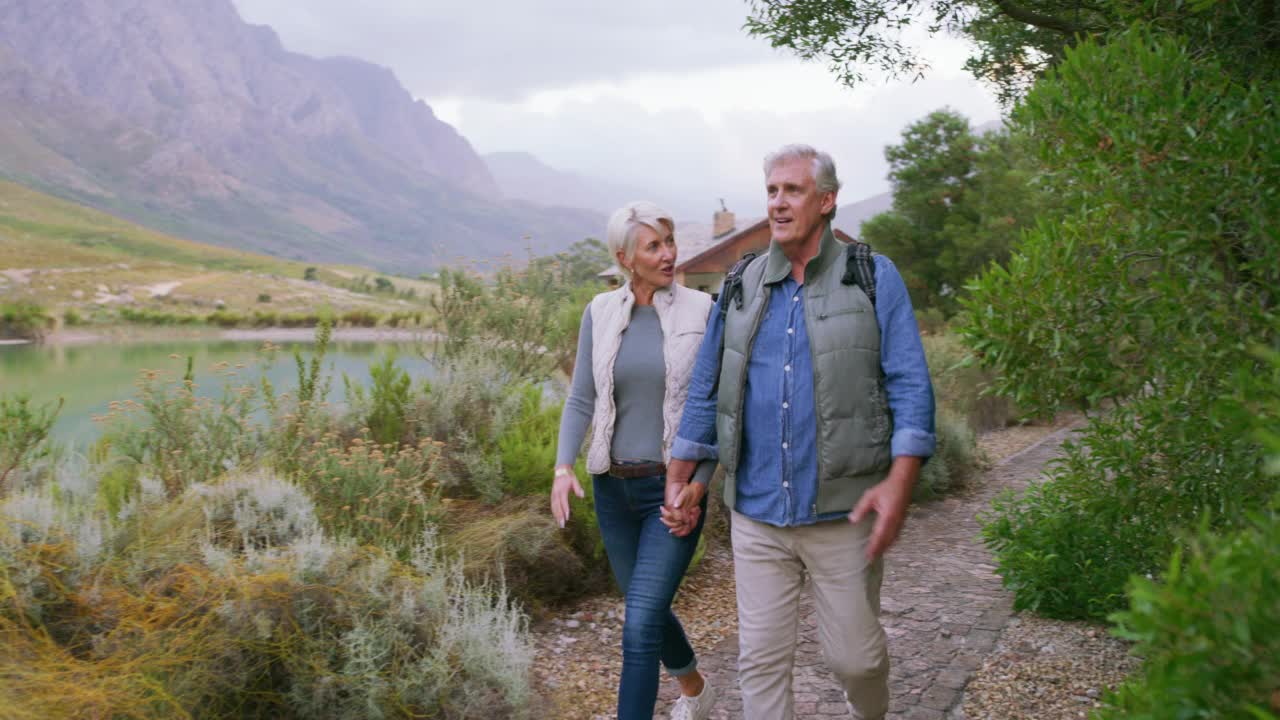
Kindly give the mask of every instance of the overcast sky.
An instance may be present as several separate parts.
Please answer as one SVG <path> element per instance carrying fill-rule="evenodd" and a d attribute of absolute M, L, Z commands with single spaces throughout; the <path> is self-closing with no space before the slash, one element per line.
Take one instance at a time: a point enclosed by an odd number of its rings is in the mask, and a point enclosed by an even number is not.
<path fill-rule="evenodd" d="M 316 56 L 349 55 L 390 67 L 411 93 L 427 102 L 441 118 L 455 126 L 479 152 L 526 151 L 557 168 L 614 180 L 648 190 L 655 201 L 668 205 L 680 220 L 708 218 L 722 196 L 740 216 L 764 215 L 761 157 L 770 150 L 787 142 L 806 142 L 833 153 L 844 187 L 839 198 L 842 205 L 888 189 L 883 146 L 897 141 L 904 125 L 944 105 L 966 114 L 976 126 L 1000 116 L 993 94 L 959 69 L 969 50 L 959 39 L 920 37 L 934 68 L 921 82 L 882 82 L 852 90 L 839 85 L 822 64 L 803 63 L 740 30 L 749 8 L 744 0 L 649 0 L 645 3 L 590 0 L 447 2 L 439 0 L 307 0 L 234 0 L 245 21 L 273 26 L 288 49 Z"/>

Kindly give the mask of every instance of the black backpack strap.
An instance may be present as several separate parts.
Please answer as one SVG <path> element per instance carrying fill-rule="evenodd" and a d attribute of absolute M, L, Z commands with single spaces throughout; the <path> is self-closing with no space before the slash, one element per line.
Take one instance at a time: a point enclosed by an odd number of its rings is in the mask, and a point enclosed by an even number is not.
<path fill-rule="evenodd" d="M 855 285 L 864 291 L 871 303 L 874 310 L 876 299 L 875 265 L 871 248 L 868 244 L 855 240 L 847 245 L 846 269 L 841 281 L 843 285 Z"/>
<path fill-rule="evenodd" d="M 723 312 L 727 312 L 729 302 L 733 302 L 737 309 L 741 310 L 743 306 L 742 287 L 742 277 L 751 261 L 757 257 L 757 253 L 747 253 L 729 270 L 722 285 L 721 296 L 721 307 Z"/>
<path fill-rule="evenodd" d="M 743 307 L 743 276 L 748 266 L 757 257 L 757 253 L 747 253 L 738 261 L 734 264 L 725 277 L 717 304 L 717 309 L 723 316 L 727 316 L 731 302 L 740 311 Z M 710 396 L 714 397 L 718 391 L 720 374 L 717 370 L 716 379 L 710 390 Z M 719 351 L 718 355 L 722 358 L 724 349 L 724 329 L 722 328 L 720 338 Z"/>

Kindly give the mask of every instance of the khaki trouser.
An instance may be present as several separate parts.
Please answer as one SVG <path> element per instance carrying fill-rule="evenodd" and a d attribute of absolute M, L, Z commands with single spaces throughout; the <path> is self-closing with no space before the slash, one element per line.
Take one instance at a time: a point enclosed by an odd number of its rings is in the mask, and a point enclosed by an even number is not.
<path fill-rule="evenodd" d="M 793 716 L 792 676 L 799 618 L 799 600 L 806 570 L 811 579 L 821 645 L 828 665 L 844 688 L 858 720 L 880 720 L 887 713 L 889 660 L 885 633 L 879 621 L 882 561 L 867 562 L 864 552 L 874 520 L 874 514 L 855 525 L 840 520 L 799 527 L 779 528 L 733 513 L 732 535 L 739 614 L 739 678 L 746 720 L 791 720 Z"/>

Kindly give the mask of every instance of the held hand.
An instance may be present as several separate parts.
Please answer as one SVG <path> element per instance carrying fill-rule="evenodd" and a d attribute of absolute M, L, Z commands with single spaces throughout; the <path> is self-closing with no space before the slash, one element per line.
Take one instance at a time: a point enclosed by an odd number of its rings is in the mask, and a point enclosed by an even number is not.
<path fill-rule="evenodd" d="M 689 535 L 696 526 L 701 514 L 700 499 L 706 488 L 698 483 L 692 483 L 673 480 L 669 470 L 664 499 L 664 504 L 660 511 L 660 521 L 669 528 L 670 533 L 680 538 Z"/>
<path fill-rule="evenodd" d="M 699 482 L 689 482 L 685 486 L 678 494 L 672 506 L 677 509 L 681 509 L 692 510 L 699 507 L 702 500 L 706 493 L 706 485 Z"/>
<path fill-rule="evenodd" d="M 674 480 L 669 466 L 667 481 L 664 490 L 664 503 L 660 510 L 660 521 L 674 534 L 686 524 L 686 513 L 675 508 L 675 503 L 687 485 L 687 481 Z"/>
<path fill-rule="evenodd" d="M 673 506 L 676 511 L 684 513 L 685 525 L 679 529 L 673 530 L 673 534 L 682 537 L 689 535 L 697 526 L 702 511 L 701 503 L 706 491 L 706 484 L 690 481 L 678 494 Z"/>
<path fill-rule="evenodd" d="M 554 517 L 560 528 L 564 528 L 569 517 L 570 511 L 568 495 L 571 490 L 578 498 L 583 498 L 585 494 L 571 465 L 558 465 L 555 470 L 555 475 L 551 492 L 551 509 Z"/>
<path fill-rule="evenodd" d="M 888 478 L 867 490 L 849 515 L 850 523 L 858 523 L 870 512 L 876 512 L 876 520 L 867 544 L 866 553 L 867 560 L 874 560 L 882 555 L 895 541 L 904 523 L 913 485 L 918 474 L 921 463 L 919 458 L 900 456 L 895 461 Z"/>

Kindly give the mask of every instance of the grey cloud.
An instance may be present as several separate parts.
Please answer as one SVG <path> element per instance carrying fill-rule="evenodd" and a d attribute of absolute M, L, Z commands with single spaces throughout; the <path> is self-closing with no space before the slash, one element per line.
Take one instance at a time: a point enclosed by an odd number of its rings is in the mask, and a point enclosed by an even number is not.
<path fill-rule="evenodd" d="M 392 67 L 409 90 L 419 97 L 461 96 L 511 101 L 536 90 L 575 84 L 618 80 L 634 73 L 715 68 L 778 57 L 763 41 L 747 37 L 741 28 L 748 9 L 742 0 L 618 2 L 559 0 L 488 2 L 385 0 L 374 6 L 342 0 L 233 0 L 246 21 L 273 26 L 289 49 L 318 56 L 349 55 Z"/>
<path fill-rule="evenodd" d="M 844 205 L 889 190 L 883 147 L 900 141 L 903 126 L 945 105 L 966 114 L 975 125 L 998 118 L 998 109 L 992 98 L 957 79 L 935 78 L 912 85 L 891 85 L 880 89 L 862 108 L 835 108 L 825 112 L 785 113 L 751 110 L 727 111 L 715 127 L 694 110 L 651 112 L 636 104 L 609 99 L 586 103 L 569 103 L 553 114 L 526 112 L 500 103 L 464 102 L 459 127 L 482 151 L 528 150 L 551 166 L 615 180 L 649 190 L 651 198 L 684 219 L 708 219 L 722 197 L 739 216 L 763 216 L 765 209 L 761 160 L 766 153 L 787 142 L 805 142 L 833 154 L 843 185 L 839 202 Z"/>

